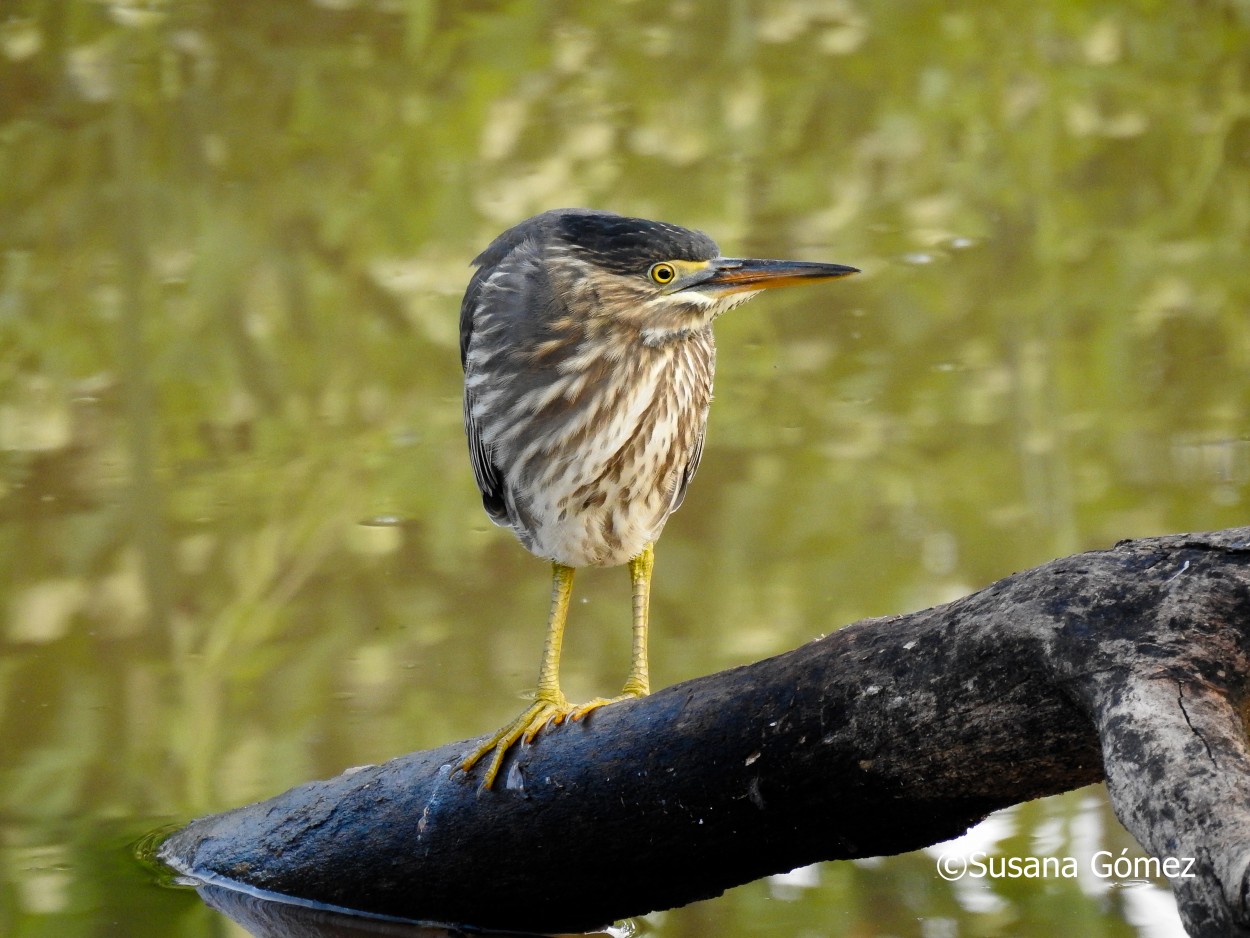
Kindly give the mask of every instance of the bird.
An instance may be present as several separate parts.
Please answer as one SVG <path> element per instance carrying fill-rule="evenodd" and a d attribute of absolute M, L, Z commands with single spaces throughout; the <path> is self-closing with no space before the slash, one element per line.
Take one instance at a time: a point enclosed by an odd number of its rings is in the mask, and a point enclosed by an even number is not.
<path fill-rule="evenodd" d="M 528 744 L 547 728 L 583 719 L 598 708 L 650 693 L 648 650 L 649 601 L 655 544 L 670 515 L 681 505 L 702 458 L 716 355 L 712 326 L 717 318 L 765 289 L 840 278 L 860 271 L 833 263 L 724 257 L 713 239 L 699 230 L 595 209 L 565 208 L 542 212 L 502 232 L 476 259 L 460 312 L 460 350 L 464 376 L 463 416 L 472 468 L 486 513 L 497 524 L 511 529 L 524 547 L 552 564 L 552 590 L 539 676 L 530 707 L 463 757 L 459 767 L 467 774 L 490 755 L 481 788 L 490 790 L 508 753 L 521 741 Z M 576 568 L 628 566 L 632 587 L 632 653 L 622 694 L 572 706 L 559 686 L 560 655 Z"/>

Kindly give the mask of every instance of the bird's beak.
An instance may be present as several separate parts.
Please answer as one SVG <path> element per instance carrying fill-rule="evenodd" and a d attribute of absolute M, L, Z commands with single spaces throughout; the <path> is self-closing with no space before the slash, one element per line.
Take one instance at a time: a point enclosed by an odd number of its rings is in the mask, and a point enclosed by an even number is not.
<path fill-rule="evenodd" d="M 796 284 L 840 278 L 859 272 L 858 268 L 830 263 L 764 259 L 718 258 L 709 263 L 708 276 L 687 288 L 712 296 L 723 296 L 737 293 L 757 291 Z"/>

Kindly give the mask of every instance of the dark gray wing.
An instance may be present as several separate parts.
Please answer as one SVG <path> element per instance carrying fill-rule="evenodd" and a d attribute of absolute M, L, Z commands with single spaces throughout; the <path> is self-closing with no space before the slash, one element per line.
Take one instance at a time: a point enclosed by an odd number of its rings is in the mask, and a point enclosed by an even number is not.
<path fill-rule="evenodd" d="M 694 353 L 695 368 L 700 378 L 702 399 L 701 412 L 697 411 L 698 417 L 690 423 L 698 428 L 686 465 L 678 481 L 674 494 L 670 513 L 677 510 L 683 502 L 689 485 L 700 465 L 704 448 L 708 410 L 710 406 L 716 358 L 716 348 L 709 329 L 702 337 L 702 343 Z"/>
<path fill-rule="evenodd" d="M 475 331 L 482 328 L 483 336 L 491 334 L 490 342 L 505 341 L 523 345 L 532 338 L 527 332 L 531 303 L 543 309 L 550 303 L 545 278 L 530 278 L 536 258 L 564 215 L 610 215 L 594 210 L 570 208 L 552 210 L 525 220 L 499 235 L 473 262 L 477 269 L 470 282 L 462 302 L 460 318 L 460 349 L 462 366 L 469 378 L 470 366 L 468 360 Z M 464 422 L 475 479 L 482 493 L 484 508 L 496 523 L 509 524 L 504 488 L 504 476 L 489 445 L 482 441 L 482 428 L 473 413 L 475 401 L 473 392 L 466 383 L 464 402 Z M 524 375 L 500 371 L 497 377 L 518 394 L 524 391 Z M 496 355 L 495 360 L 501 362 L 507 355 Z"/>
<path fill-rule="evenodd" d="M 506 512 L 501 473 L 493 462 L 489 448 L 482 442 L 480 425 L 473 415 L 476 397 L 466 384 L 463 403 L 463 417 L 471 463 L 476 483 L 481 492 L 485 509 L 493 520 L 501 523 L 506 516 Z M 467 360 L 475 319 L 478 314 L 482 288 L 489 275 L 489 268 L 480 266 L 472 278 L 462 303 L 460 321 L 460 338 L 461 360 L 467 376 L 468 364 Z"/>
<path fill-rule="evenodd" d="M 528 241 L 542 241 L 563 215 L 590 215 L 599 216 L 612 214 L 604 211 L 579 208 L 552 209 L 521 222 L 499 235 L 471 264 L 478 268 L 471 280 L 462 303 L 460 321 L 460 347 L 462 367 L 466 364 L 468 349 L 479 307 L 481 292 L 488 279 L 501 265 L 505 265 L 516 248 Z"/>
<path fill-rule="evenodd" d="M 517 248 L 529 242 L 541 241 L 556 218 L 561 215 L 582 210 L 566 209 L 546 212 L 521 222 L 499 235 L 473 262 L 477 269 L 471 279 L 462 302 L 460 316 L 460 351 L 462 367 L 468 376 L 468 358 L 474 331 L 493 311 L 483 305 L 490 299 L 484 296 L 488 282 L 498 273 L 508 275 L 507 267 Z M 474 476 L 482 496 L 485 509 L 495 523 L 508 524 L 503 476 L 489 447 L 482 440 L 481 427 L 474 415 L 475 395 L 466 384 L 463 417 Z"/>
<path fill-rule="evenodd" d="M 690 482 L 696 473 L 701 461 L 704 443 L 705 431 L 700 431 L 687 464 L 678 483 L 669 512 L 670 514 L 678 509 L 683 502 Z"/>

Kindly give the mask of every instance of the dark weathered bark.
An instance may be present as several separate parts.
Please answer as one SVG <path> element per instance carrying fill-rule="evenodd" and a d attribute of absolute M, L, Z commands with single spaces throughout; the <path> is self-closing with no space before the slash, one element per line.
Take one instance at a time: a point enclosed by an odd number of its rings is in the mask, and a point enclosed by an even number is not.
<path fill-rule="evenodd" d="M 1198 856 L 1197 878 L 1173 881 L 1184 923 L 1193 935 L 1247 934 L 1250 855 L 1250 766 L 1241 714 L 1250 644 L 1250 533 L 1250 528 L 1127 542 L 1018 573 L 957 602 L 904 616 L 861 621 L 786 654 L 665 689 L 645 699 L 600 710 L 584 723 L 549 732 L 510 759 L 494 792 L 454 768 L 470 743 L 454 743 L 294 789 L 269 801 L 194 822 L 164 843 L 162 858 L 184 872 L 375 913 L 516 929 L 573 930 L 714 895 L 733 885 L 815 861 L 898 853 L 954 837 L 996 808 L 1098 781 L 1105 774 L 1116 813 L 1145 848 L 1158 856 Z"/>

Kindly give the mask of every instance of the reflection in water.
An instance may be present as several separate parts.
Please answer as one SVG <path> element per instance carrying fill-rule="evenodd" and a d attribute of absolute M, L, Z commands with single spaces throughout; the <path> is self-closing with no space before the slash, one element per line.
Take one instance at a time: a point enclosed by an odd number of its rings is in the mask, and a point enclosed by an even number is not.
<path fill-rule="evenodd" d="M 372 935 L 388 938 L 453 938 L 467 933 L 452 926 L 426 925 L 352 915 L 337 910 L 296 904 L 242 892 L 217 885 L 205 884 L 197 887 L 198 893 L 209 906 L 221 912 L 257 938 L 367 938 Z M 615 929 L 594 933 L 607 938 L 629 938 L 634 932 L 632 926 L 624 925 Z M 511 933 L 475 931 L 471 933 L 508 938 Z"/>
<path fill-rule="evenodd" d="M 155 888 L 96 822 L 202 814 L 503 722 L 530 679 L 546 601 L 540 567 L 484 522 L 463 456 L 456 312 L 471 256 L 497 230 L 542 209 L 579 203 L 706 228 L 735 254 L 851 258 L 866 272 L 827 299 L 801 294 L 722 317 L 717 399 L 698 485 L 665 532 L 653 605 L 657 686 L 785 649 L 860 617 L 923 607 L 1055 556 L 1133 536 L 1244 523 L 1248 482 L 1250 130 L 1245 5 L 1047 4 L 1024 10 L 991 4 L 778 0 L 766 4 L 568 5 L 285 0 L 229 5 L 27 0 L 0 21 L 0 905 L 0 934 L 161 934 L 216 935 L 222 922 L 186 893 Z M 819 883 L 751 884 L 714 901 L 647 918 L 657 934 L 1145 934 L 1138 886 L 1088 893 L 1078 884 L 987 883 L 984 909 L 938 877 L 927 854 L 819 867 Z M 612 687 L 630 638 L 617 576 L 585 576 L 564 664 L 568 695 L 584 700 Z M 1017 808 L 1000 853 L 1027 853 L 1047 830 L 1075 839 L 1087 802 L 1081 794 Z M 1136 849 L 1099 801 L 1103 847 Z"/>

